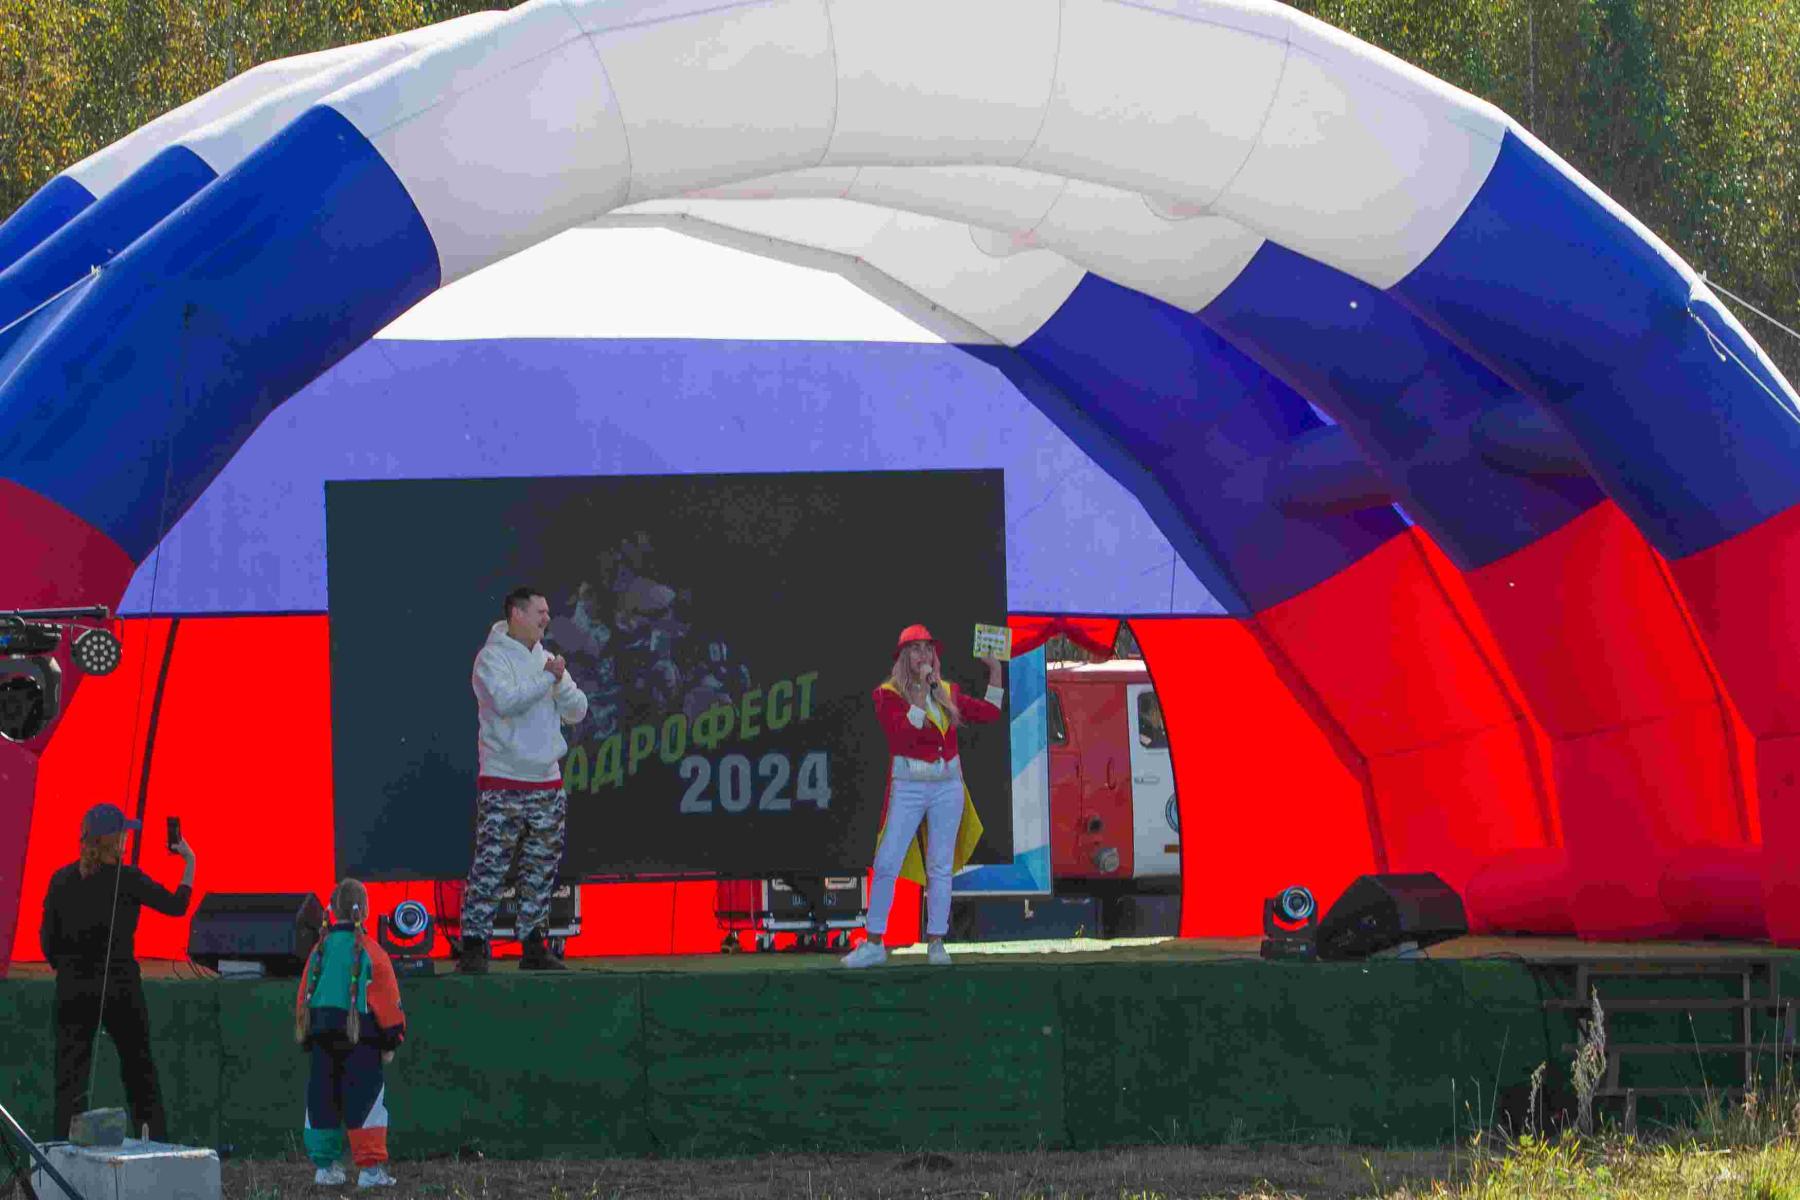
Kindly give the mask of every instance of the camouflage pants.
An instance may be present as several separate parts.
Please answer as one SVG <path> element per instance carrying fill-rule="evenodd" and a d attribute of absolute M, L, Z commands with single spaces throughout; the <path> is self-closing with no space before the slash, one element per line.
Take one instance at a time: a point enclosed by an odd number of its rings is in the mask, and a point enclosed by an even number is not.
<path fill-rule="evenodd" d="M 489 940 L 500 892 L 510 874 L 517 870 L 518 932 L 522 941 L 529 933 L 544 933 L 547 924 L 549 900 L 563 856 L 567 797 L 560 784 L 538 791 L 483 789 L 478 794 L 474 856 L 463 901 L 461 924 L 463 936 Z"/>

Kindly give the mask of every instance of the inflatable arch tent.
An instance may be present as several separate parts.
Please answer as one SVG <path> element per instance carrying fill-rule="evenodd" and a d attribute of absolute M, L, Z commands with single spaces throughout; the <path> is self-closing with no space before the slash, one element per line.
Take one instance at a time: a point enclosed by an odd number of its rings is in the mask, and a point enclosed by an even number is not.
<path fill-rule="evenodd" d="M 138 678 L 85 684 L 60 725 L 32 744 L 0 746 L 0 923 L 30 956 L 31 900 L 86 796 L 116 778 L 157 793 L 204 786 L 243 801 L 263 850 L 244 890 L 267 890 L 281 854 L 329 872 L 325 638 L 318 580 L 287 587 L 286 553 L 321 571 L 320 479 L 379 474 L 583 472 L 939 465 L 1007 465 L 1018 610 L 1130 615 L 1166 704 L 1182 805 L 1185 932 L 1253 932 L 1260 897 L 1304 874 L 1325 894 L 1363 870 L 1435 869 L 1463 890 L 1479 927 L 1617 937 L 1739 934 L 1800 943 L 1800 644 L 1784 626 L 1800 595 L 1800 398 L 1686 263 L 1503 113 L 1272 0 L 918 0 L 902 5 L 860 0 L 537 0 L 395 38 L 259 67 L 67 170 L 0 227 L 0 509 L 11 606 L 120 602 Z M 942 347 L 783 345 L 795 368 L 761 379 L 771 354 L 667 342 L 649 406 L 592 382 L 562 392 L 585 436 L 552 452 L 508 441 L 499 386 L 546 386 L 492 345 L 368 340 L 434 291 L 569 228 L 648 225 L 840 273 L 931 332 Z M 1014 509 L 1071 452 L 1088 519 L 1058 534 Z M 1105 591 L 1118 528 L 1134 530 L 1122 557 L 1173 555 L 1166 600 Z M 793 436 L 710 441 L 688 430 L 727 409 Z M 284 670 L 279 686 L 224 665 L 234 646 Z M 480 366 L 485 383 L 433 407 L 438 383 Z M 676 353 L 702 355 L 723 396 L 669 364 Z M 173 605 L 156 601 L 166 542 L 183 585 Z M 588 344 L 585 368 L 604 373 L 632 357 Z M 179 610 L 260 614 L 174 628 Z M 959 415 L 993 435 L 970 443 L 942 432 Z M 163 731 L 133 729 L 153 689 Z M 583 286 L 596 298 L 614 287 L 601 263 Z M 701 298 L 707 278 L 664 281 Z"/>

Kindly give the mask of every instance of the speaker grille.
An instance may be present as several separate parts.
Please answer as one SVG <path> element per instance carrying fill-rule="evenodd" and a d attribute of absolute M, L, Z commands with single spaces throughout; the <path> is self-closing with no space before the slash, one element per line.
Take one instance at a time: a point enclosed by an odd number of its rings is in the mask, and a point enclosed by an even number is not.
<path fill-rule="evenodd" d="M 216 970 L 221 959 L 260 962 L 270 975 L 298 975 L 322 931 L 325 911 L 316 896 L 307 893 L 255 894 L 210 893 L 203 898 L 190 924 L 188 955 L 195 962 Z"/>
<path fill-rule="evenodd" d="M 1458 893 L 1433 873 L 1364 875 L 1351 884 L 1318 924 L 1317 945 L 1320 959 L 1356 960 L 1411 942 L 1421 948 L 1467 934 L 1466 914 Z"/>

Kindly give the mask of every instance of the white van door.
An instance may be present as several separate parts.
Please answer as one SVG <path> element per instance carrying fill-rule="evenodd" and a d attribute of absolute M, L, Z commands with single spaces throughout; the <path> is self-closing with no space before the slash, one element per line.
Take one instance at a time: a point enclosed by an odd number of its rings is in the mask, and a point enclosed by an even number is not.
<path fill-rule="evenodd" d="M 1149 684 L 1127 685 L 1127 709 L 1130 735 L 1133 811 L 1134 877 L 1180 877 L 1179 830 L 1172 763 L 1167 732 L 1158 697 Z"/>

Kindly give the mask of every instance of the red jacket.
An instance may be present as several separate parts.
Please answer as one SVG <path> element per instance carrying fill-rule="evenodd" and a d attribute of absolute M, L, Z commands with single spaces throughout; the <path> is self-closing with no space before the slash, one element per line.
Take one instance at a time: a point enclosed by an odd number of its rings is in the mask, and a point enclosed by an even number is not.
<path fill-rule="evenodd" d="M 946 761 L 959 755 L 957 728 L 953 723 L 942 730 L 926 716 L 918 727 L 914 725 L 909 715 L 914 706 L 895 689 L 890 680 L 875 688 L 873 696 L 877 716 L 887 737 L 890 753 L 895 756 L 927 761 Z M 988 699 L 969 696 L 954 684 L 942 684 L 950 689 L 965 721 L 971 724 L 991 723 L 1002 719 L 1002 709 Z M 990 688 L 990 694 L 999 693 L 1002 689 Z"/>

